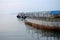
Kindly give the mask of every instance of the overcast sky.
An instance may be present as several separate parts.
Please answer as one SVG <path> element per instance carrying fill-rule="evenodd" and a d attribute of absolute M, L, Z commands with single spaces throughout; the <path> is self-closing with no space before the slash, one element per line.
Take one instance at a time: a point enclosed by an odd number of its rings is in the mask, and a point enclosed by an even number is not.
<path fill-rule="evenodd" d="M 31 11 L 41 11 L 54 10 L 60 10 L 60 0 L 0 0 L 0 13 L 14 13 L 21 12 L 24 11 L 22 12 Z"/>

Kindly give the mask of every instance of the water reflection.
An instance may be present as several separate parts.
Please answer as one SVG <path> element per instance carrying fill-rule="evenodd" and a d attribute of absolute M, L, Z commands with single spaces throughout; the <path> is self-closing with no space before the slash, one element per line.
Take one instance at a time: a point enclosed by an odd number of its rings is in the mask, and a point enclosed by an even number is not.
<path fill-rule="evenodd" d="M 26 29 L 29 34 L 31 34 L 31 35 L 33 39 L 34 40 L 34 39 L 37 40 L 60 40 L 60 32 L 58 31 L 51 31 L 43 30 L 39 30 L 31 27 L 27 25 L 26 24 Z"/>
<path fill-rule="evenodd" d="M 38 30 L 28 26 L 29 25 L 25 25 L 23 20 L 21 19 L 16 18 L 16 15 L 1 15 L 0 20 L 0 40 L 60 40 L 60 33 L 58 32 L 51 32 L 42 30 Z"/>
<path fill-rule="evenodd" d="M 22 18 L 18 18 L 17 17 L 18 21 L 24 21 L 26 19 Z"/>

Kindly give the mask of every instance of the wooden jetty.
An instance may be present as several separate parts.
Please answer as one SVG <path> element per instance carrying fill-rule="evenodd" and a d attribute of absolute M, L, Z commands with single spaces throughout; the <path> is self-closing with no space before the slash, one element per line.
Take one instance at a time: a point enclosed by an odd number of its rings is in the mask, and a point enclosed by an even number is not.
<path fill-rule="evenodd" d="M 43 29 L 43 30 L 51 30 L 51 31 L 57 31 L 57 30 L 60 31 L 60 24 L 59 27 L 57 27 L 58 25 L 56 24 L 57 26 L 53 25 L 55 22 L 45 22 L 46 21 L 34 20 L 34 19 L 27 19 L 25 20 L 25 24 L 31 26 L 31 27 L 37 28 L 37 29 Z M 53 23 L 53 24 L 52 24 Z"/>
<path fill-rule="evenodd" d="M 25 24 L 29 25 L 35 28 L 41 29 L 52 30 L 56 30 L 54 31 L 59 30 L 60 30 L 60 10 L 56 10 L 58 11 L 48 11 L 36 12 L 32 12 L 22 13 L 17 15 L 18 19 L 20 16 L 20 18 L 24 18 L 25 20 Z M 37 20 L 36 21 L 36 19 L 37 19 Z"/>

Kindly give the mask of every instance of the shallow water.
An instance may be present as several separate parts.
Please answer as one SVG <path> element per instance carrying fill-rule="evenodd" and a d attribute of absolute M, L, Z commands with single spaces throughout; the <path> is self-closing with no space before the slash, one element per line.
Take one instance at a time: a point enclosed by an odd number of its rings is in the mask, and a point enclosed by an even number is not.
<path fill-rule="evenodd" d="M 60 40 L 60 33 L 58 32 L 51 32 L 42 30 L 38 30 L 28 26 L 29 25 L 25 25 L 23 20 L 16 18 L 16 15 L 7 15 L 3 14 L 5 15 L 0 15 L 0 40 Z"/>

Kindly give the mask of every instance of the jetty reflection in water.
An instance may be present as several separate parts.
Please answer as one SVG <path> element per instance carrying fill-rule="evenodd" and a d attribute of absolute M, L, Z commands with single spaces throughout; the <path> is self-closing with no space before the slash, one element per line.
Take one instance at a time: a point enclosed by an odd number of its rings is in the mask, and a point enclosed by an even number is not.
<path fill-rule="evenodd" d="M 26 24 L 26 29 L 29 34 L 31 34 L 31 35 L 33 39 L 34 40 L 34 39 L 37 40 L 60 40 L 60 32 L 58 31 L 53 31 L 41 30 L 36 29 L 27 25 Z"/>
<path fill-rule="evenodd" d="M 22 18 L 18 18 L 17 17 L 18 21 L 24 21 L 26 19 Z"/>

